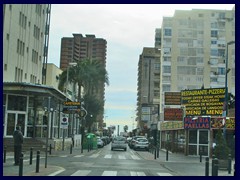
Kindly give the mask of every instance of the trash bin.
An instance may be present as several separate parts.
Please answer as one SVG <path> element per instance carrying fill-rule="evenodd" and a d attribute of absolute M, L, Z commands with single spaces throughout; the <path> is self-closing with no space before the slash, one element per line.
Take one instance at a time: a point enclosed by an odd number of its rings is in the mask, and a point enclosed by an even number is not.
<path fill-rule="evenodd" d="M 88 149 L 90 145 L 91 149 L 97 149 L 97 140 L 96 135 L 91 133 L 87 133 L 85 136 L 83 143 L 83 149 Z"/>

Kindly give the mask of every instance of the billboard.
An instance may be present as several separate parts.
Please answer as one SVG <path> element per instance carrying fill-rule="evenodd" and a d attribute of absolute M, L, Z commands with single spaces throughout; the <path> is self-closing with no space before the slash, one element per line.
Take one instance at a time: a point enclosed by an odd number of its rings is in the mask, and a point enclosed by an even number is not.
<path fill-rule="evenodd" d="M 182 121 L 183 119 L 183 109 L 179 108 L 164 108 L 164 121 L 171 121 L 169 120 L 178 121 Z"/>
<path fill-rule="evenodd" d="M 188 116 L 222 116 L 223 109 L 223 105 L 225 98 L 225 88 L 213 88 L 209 89 L 203 89 L 187 90 L 181 91 L 182 105 L 186 107 L 186 110 L 185 115 Z"/>
<path fill-rule="evenodd" d="M 164 96 L 165 98 L 165 105 L 181 105 L 181 92 L 165 92 Z"/>

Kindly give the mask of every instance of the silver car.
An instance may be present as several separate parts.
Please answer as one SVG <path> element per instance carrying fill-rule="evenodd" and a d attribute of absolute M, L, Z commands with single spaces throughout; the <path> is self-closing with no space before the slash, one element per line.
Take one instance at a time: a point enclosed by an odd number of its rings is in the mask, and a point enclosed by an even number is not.
<path fill-rule="evenodd" d="M 114 137 L 111 144 L 111 150 L 113 151 L 115 149 L 123 149 L 125 152 L 127 149 L 127 143 L 126 138 L 121 136 L 116 136 L 118 137 Z"/>
<path fill-rule="evenodd" d="M 136 140 L 133 147 L 134 150 L 139 149 L 143 149 L 148 150 L 149 148 L 149 143 L 147 139 L 145 138 L 140 138 L 136 139 Z"/>

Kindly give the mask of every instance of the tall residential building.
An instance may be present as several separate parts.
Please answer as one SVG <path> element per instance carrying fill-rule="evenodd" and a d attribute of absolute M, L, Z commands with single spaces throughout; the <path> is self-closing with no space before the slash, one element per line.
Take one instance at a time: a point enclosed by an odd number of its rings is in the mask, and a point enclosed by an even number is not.
<path fill-rule="evenodd" d="M 160 96 L 160 63 L 161 51 L 157 48 L 144 47 L 142 53 L 139 58 L 138 67 L 138 83 L 137 114 L 138 126 L 142 131 L 146 130 L 150 128 L 152 124 L 156 124 L 158 120 L 157 116 L 158 112 Z"/>
<path fill-rule="evenodd" d="M 75 34 L 74 32 L 73 37 L 63 37 L 61 41 L 61 45 L 60 64 L 60 68 L 65 71 L 67 67 L 70 62 L 77 62 L 82 60 L 83 59 L 98 60 L 103 63 L 102 64 L 105 69 L 106 67 L 106 61 L 107 41 L 104 39 L 100 38 L 96 38 L 95 35 L 86 35 L 86 37 L 85 37 L 81 34 Z M 96 93 L 97 98 L 104 103 L 105 95 L 105 84 L 103 83 Z M 99 123 L 100 128 L 102 127 L 103 119 L 103 113 L 96 118 Z"/>
<path fill-rule="evenodd" d="M 192 10 L 176 10 L 173 17 L 164 17 L 162 22 L 161 47 L 161 61 L 160 96 L 160 111 L 163 112 L 164 104 L 164 92 L 178 92 L 182 90 L 189 89 L 214 88 L 225 87 L 226 58 L 228 61 L 228 67 L 230 71 L 228 74 L 228 91 L 235 95 L 235 9 L 231 10 L 208 10 L 194 9 Z"/>
<path fill-rule="evenodd" d="M 4 24 L 3 29 L 3 82 L 21 82 L 42 84 L 42 72 L 43 65 L 47 52 L 47 48 L 45 38 L 48 34 L 45 27 L 49 27 L 46 23 L 47 16 L 50 16 L 50 4 L 4 4 L 3 9 L 4 9 L 3 20 Z"/>

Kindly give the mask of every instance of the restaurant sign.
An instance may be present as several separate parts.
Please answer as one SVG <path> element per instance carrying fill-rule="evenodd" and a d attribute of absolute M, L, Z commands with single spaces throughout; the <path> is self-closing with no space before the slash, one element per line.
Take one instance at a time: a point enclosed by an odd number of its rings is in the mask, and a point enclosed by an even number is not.
<path fill-rule="evenodd" d="M 210 117 L 198 117 L 194 118 L 190 117 L 185 117 L 184 120 L 184 129 L 209 129 L 210 127 Z"/>

